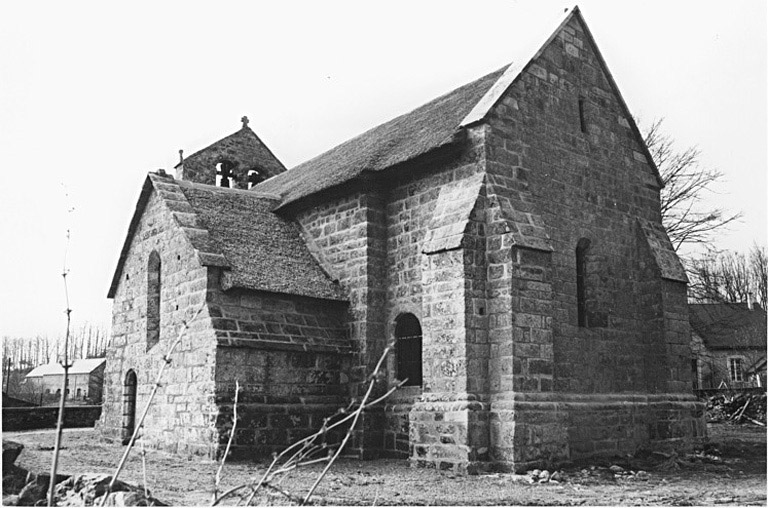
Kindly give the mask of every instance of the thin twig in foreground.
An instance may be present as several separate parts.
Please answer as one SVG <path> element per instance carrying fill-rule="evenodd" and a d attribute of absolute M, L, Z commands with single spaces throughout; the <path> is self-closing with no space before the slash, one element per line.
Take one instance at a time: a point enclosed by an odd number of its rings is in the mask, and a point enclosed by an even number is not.
<path fill-rule="evenodd" d="M 148 413 L 154 398 L 161 384 L 162 376 L 166 368 L 171 362 L 170 356 L 181 341 L 192 322 L 194 322 L 201 312 L 203 308 L 201 305 L 189 321 L 184 322 L 177 337 L 170 347 L 163 359 L 164 361 L 159 371 L 155 383 L 139 420 L 135 426 L 133 434 L 122 457 L 101 501 L 101 506 L 104 506 L 109 495 L 125 463 L 143 424 L 145 418 Z"/>
<path fill-rule="evenodd" d="M 236 431 L 238 416 L 237 417 L 238 400 L 240 389 L 239 380 L 236 380 L 236 389 L 233 410 L 233 424 L 230 433 L 225 451 L 215 477 L 214 486 L 213 503 L 215 504 L 218 494 L 219 487 L 220 485 L 221 475 L 224 465 L 229 454 L 232 442 Z"/>
<path fill-rule="evenodd" d="M 366 406 L 367 401 L 375 386 L 377 381 L 377 375 L 385 358 L 387 357 L 391 347 L 387 346 L 382 354 L 374 370 L 367 390 L 356 412 L 353 420 L 342 442 L 331 459 L 313 485 L 303 500 L 302 505 L 307 504 L 315 490 L 346 445 L 355 428 L 359 418 Z"/>
<path fill-rule="evenodd" d="M 144 439 L 141 442 L 142 451 L 141 449 L 142 463 L 143 479 L 144 487 L 145 499 L 149 500 L 149 494 L 147 486 L 146 462 L 146 451 L 144 443 Z"/>
<path fill-rule="evenodd" d="M 71 322 L 71 311 L 68 290 L 67 277 L 68 273 L 67 266 L 67 254 L 71 232 L 67 230 L 65 250 L 62 275 L 65 293 L 67 321 L 62 365 L 64 372 L 60 397 L 54 449 L 49 486 L 48 498 L 47 502 L 49 507 L 54 505 L 54 492 L 56 481 L 59 453 L 61 443 L 62 435 L 66 396 L 68 385 L 68 374 L 70 366 L 68 359 L 68 352 Z"/>

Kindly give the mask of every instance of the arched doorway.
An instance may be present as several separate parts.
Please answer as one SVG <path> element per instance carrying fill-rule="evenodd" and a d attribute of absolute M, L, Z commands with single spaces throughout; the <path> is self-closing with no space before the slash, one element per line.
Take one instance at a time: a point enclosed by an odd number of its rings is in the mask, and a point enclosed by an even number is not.
<path fill-rule="evenodd" d="M 123 402 L 123 419 L 121 436 L 123 444 L 128 444 L 133 434 L 135 426 L 136 406 L 137 378 L 135 371 L 129 370 L 126 374 L 124 383 Z"/>
<path fill-rule="evenodd" d="M 407 379 L 403 386 L 422 386 L 422 330 L 418 318 L 410 312 L 397 317 L 395 321 L 395 335 L 396 377 L 400 380 Z"/>

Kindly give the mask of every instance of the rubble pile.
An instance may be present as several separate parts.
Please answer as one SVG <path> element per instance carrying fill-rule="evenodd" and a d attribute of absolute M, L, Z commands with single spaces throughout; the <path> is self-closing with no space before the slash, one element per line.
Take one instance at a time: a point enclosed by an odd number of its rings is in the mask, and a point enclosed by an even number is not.
<path fill-rule="evenodd" d="M 154 498 L 142 486 L 136 486 L 117 480 L 111 490 L 107 496 L 107 489 L 113 477 L 105 474 L 84 474 L 75 476 L 57 475 L 54 496 L 55 506 L 167 506 Z M 33 473 L 15 465 L 15 461 L 24 448 L 21 444 L 3 440 L 3 491 L 2 506 L 38 506 L 46 504 L 51 475 Z"/>
<path fill-rule="evenodd" d="M 736 392 L 730 393 L 721 393 L 713 395 L 707 400 L 707 418 L 708 422 L 725 422 L 741 424 L 748 423 L 765 426 L 766 422 L 766 393 Z"/>

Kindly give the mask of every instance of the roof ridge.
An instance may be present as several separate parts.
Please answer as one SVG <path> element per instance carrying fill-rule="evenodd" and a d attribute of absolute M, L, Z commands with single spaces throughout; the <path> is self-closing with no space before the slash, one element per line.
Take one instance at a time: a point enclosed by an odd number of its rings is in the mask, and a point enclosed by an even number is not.
<path fill-rule="evenodd" d="M 483 80 L 507 67 L 506 65 L 487 73 L 482 76 L 450 90 L 420 105 L 376 125 L 355 136 L 344 141 L 310 159 L 298 164 L 285 172 L 288 173 L 294 169 L 309 163 L 342 146 L 352 142 L 361 138 L 372 132 L 390 125 L 402 118 L 408 116 L 421 110 L 427 109 L 444 99 L 463 89 Z M 386 140 L 390 146 L 396 144 L 396 140 Z M 377 161 L 383 150 L 379 148 L 377 151 Z"/>
<path fill-rule="evenodd" d="M 203 190 L 207 190 L 213 192 L 232 193 L 267 199 L 275 201 L 280 201 L 281 197 L 277 194 L 260 191 L 256 191 L 252 189 L 245 189 L 224 187 L 179 179 L 175 182 L 181 186 L 199 188 Z"/>
<path fill-rule="evenodd" d="M 465 127 L 483 120 L 488 113 L 495 105 L 510 86 L 514 83 L 525 68 L 540 55 L 543 50 L 555 37 L 558 32 L 570 19 L 573 15 L 580 12 L 578 5 L 565 8 L 564 12 L 558 15 L 556 25 L 547 25 L 546 32 L 542 29 L 539 37 L 531 38 L 529 42 L 518 55 L 519 58 L 513 58 L 512 62 L 506 66 L 505 71 L 460 123 L 460 127 Z"/>

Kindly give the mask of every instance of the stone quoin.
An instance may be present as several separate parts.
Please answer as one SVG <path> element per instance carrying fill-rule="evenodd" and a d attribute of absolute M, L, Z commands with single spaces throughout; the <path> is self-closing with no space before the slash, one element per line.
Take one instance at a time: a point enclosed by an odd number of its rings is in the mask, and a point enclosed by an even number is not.
<path fill-rule="evenodd" d="M 387 402 L 364 413 L 346 451 L 359 457 L 407 457 L 415 465 L 474 472 L 487 469 L 517 470 L 590 456 L 632 453 L 641 447 L 686 449 L 705 436 L 703 405 L 692 395 L 686 276 L 661 223 L 659 173 L 578 8 L 568 9 L 536 44 L 513 49 L 513 63 L 358 136 L 288 171 L 251 129 L 245 117 L 241 130 L 190 156 L 181 156 L 174 178 L 161 171 L 147 175 L 108 294 L 114 301 L 112 343 L 107 356 L 103 412 L 98 428 L 106 435 L 123 438 L 130 433 L 181 322 L 203 306 L 173 357 L 141 434 L 147 445 L 189 455 L 220 456 L 229 434 L 236 382 L 241 386 L 234 456 L 267 455 L 320 428 L 324 419 L 365 391 L 367 379 L 388 343 L 396 341 L 374 393 L 381 394 L 400 379 L 409 379 Z"/>

